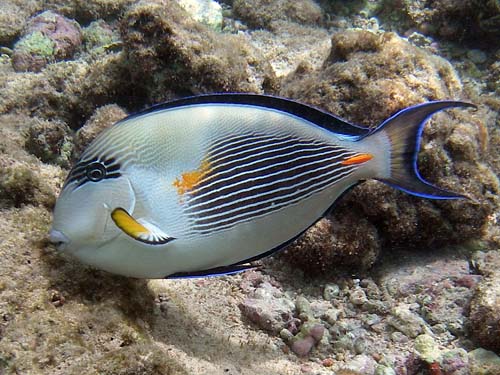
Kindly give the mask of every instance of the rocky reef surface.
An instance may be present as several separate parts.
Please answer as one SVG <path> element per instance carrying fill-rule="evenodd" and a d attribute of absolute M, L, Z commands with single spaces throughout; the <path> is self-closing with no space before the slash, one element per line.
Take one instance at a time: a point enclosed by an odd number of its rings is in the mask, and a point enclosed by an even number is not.
<path fill-rule="evenodd" d="M 113 0 L 70 1 L 4 0 L 0 18 L 0 374 L 217 374 L 424 374 L 500 374 L 500 209 L 498 176 L 500 172 L 500 51 L 494 42 L 500 37 L 500 6 L 497 1 L 432 1 L 370 1 L 210 0 Z M 132 280 L 87 268 L 57 252 L 46 240 L 53 206 L 71 163 L 101 130 L 134 111 L 168 99 L 201 93 L 237 91 L 273 94 L 293 98 L 322 108 L 361 125 L 373 127 L 399 109 L 427 100 L 458 99 L 476 103 L 478 111 L 448 111 L 432 117 L 425 129 L 418 163 L 421 174 L 434 184 L 467 195 L 469 199 L 439 202 L 414 198 L 374 180 L 363 183 L 344 196 L 333 211 L 275 258 L 261 261 L 261 268 L 235 276 L 194 280 Z"/>

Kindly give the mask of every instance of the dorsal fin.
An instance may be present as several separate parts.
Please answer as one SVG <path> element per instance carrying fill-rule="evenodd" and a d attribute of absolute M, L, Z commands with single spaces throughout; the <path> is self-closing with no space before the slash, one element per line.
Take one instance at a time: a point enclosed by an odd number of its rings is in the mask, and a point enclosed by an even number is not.
<path fill-rule="evenodd" d="M 242 93 L 219 93 L 183 98 L 155 105 L 137 113 L 131 115 L 118 122 L 117 124 L 134 118 L 140 116 L 158 111 L 185 106 L 208 104 L 234 104 L 247 105 L 267 108 L 285 112 L 304 119 L 330 131 L 336 133 L 349 136 L 363 136 L 369 133 L 369 129 L 352 124 L 338 117 L 320 109 L 288 99 L 274 96 L 266 95 Z"/>

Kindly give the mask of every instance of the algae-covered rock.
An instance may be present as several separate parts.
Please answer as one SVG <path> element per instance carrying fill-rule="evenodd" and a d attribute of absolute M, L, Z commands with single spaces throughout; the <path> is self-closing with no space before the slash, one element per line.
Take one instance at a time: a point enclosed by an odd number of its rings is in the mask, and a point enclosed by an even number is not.
<path fill-rule="evenodd" d="M 87 50 L 91 50 L 93 49 L 100 48 L 104 50 L 106 47 L 118 42 L 119 38 L 119 34 L 108 24 L 102 20 L 92 21 L 87 27 L 82 28 L 83 42 Z"/>
<path fill-rule="evenodd" d="M 428 246 L 432 244 L 457 243 L 480 237 L 497 200 L 498 188 L 494 171 L 482 162 L 481 129 L 486 128 L 481 118 L 464 110 L 436 115 L 425 127 L 418 162 L 419 171 L 425 179 L 444 188 L 464 194 L 475 199 L 440 202 L 415 198 L 375 181 L 366 182 L 353 189 L 337 204 L 330 219 L 332 236 L 322 236 L 305 247 L 295 245 L 287 253 L 295 263 L 304 268 L 322 270 L 343 263 L 330 244 L 354 231 L 358 234 L 353 241 L 345 243 L 340 254 L 357 255 L 346 259 L 370 266 L 363 254 L 373 261 L 382 244 L 393 246 Z M 350 30 L 334 34 L 330 54 L 322 68 L 315 70 L 298 68 L 283 81 L 280 95 L 292 97 L 326 109 L 355 123 L 373 127 L 397 111 L 411 105 L 429 100 L 459 98 L 463 95 L 461 82 L 455 70 L 446 60 L 416 47 L 392 33 L 376 33 L 360 30 Z M 311 256 L 311 249 L 321 249 L 321 256 Z M 315 230 L 323 229 L 326 225 L 320 222 Z M 340 221 L 345 231 L 335 224 Z M 365 241 L 361 247 L 359 241 Z"/>
<path fill-rule="evenodd" d="M 183 8 L 193 17 L 193 19 L 219 32 L 222 28 L 222 22 L 223 18 L 222 13 L 222 8 L 218 2 L 211 0 L 177 0 L 179 4 Z"/>
<path fill-rule="evenodd" d="M 486 350 L 482 348 L 478 348 L 468 353 L 470 364 L 471 375 L 495 375 L 500 373 L 500 358 L 495 353 Z"/>
<path fill-rule="evenodd" d="M 274 74 L 269 64 L 240 36 L 217 34 L 205 26 L 186 16 L 186 12 L 174 0 L 168 1 L 149 0 L 139 2 L 126 12 L 121 23 L 121 32 L 130 66 L 131 79 L 136 83 L 136 90 L 142 93 L 149 103 L 163 101 L 173 95 L 188 95 L 197 93 L 233 91 L 258 92 L 272 88 L 276 85 Z"/>
<path fill-rule="evenodd" d="M 53 121 L 39 121 L 34 122 L 28 129 L 26 142 L 25 146 L 28 151 L 38 157 L 44 162 L 57 164 L 68 169 L 71 164 L 71 157 L 74 147 L 73 142 L 73 138 L 67 125 L 61 122 Z"/>
<path fill-rule="evenodd" d="M 260 28 L 271 29 L 275 28 L 275 23 L 280 21 L 287 20 L 306 25 L 316 25 L 321 23 L 323 18 L 322 10 L 316 2 L 309 0 L 300 1 L 282 0 L 275 1 L 257 0 L 234 0 L 232 5 L 233 15 L 244 22 L 250 27 L 256 29 Z"/>
<path fill-rule="evenodd" d="M 30 19 L 22 40 L 18 41 L 14 47 L 13 64 L 16 71 L 39 71 L 49 63 L 52 62 L 70 58 L 76 51 L 82 43 L 82 35 L 78 23 L 51 11 L 46 11 Z"/>
<path fill-rule="evenodd" d="M 477 254 L 475 260 L 476 264 L 478 264 L 479 270 L 484 276 L 483 280 L 477 285 L 474 295 L 470 304 L 470 325 L 472 338 L 482 347 L 500 354 L 500 255 L 500 251 L 489 251 L 491 252 Z"/>
<path fill-rule="evenodd" d="M 399 14 L 400 22 L 404 23 L 409 27 L 417 28 L 425 32 L 450 40 L 461 40 L 472 41 L 475 46 L 479 44 L 488 47 L 489 43 L 494 43 L 500 35 L 500 4 L 498 1 L 466 0 L 461 1 L 439 0 L 433 1 L 431 7 L 426 2 L 416 2 L 411 0 L 397 1 L 397 6 L 387 6 L 380 12 L 388 12 L 389 8 L 392 13 Z"/>
<path fill-rule="evenodd" d="M 430 364 L 436 362 L 440 361 L 442 354 L 440 349 L 433 337 L 427 334 L 423 334 L 415 337 L 415 349 L 419 354 L 420 358 L 421 358 L 426 362 Z"/>
<path fill-rule="evenodd" d="M 99 19 L 103 19 L 105 20 L 119 17 L 124 10 L 130 5 L 138 0 L 87 0 L 83 1 L 79 0 L 44 0 L 44 6 L 47 8 L 71 18 L 76 19 L 79 23 L 86 24 Z"/>
<path fill-rule="evenodd" d="M 290 245 L 283 255 L 288 261 L 312 274 L 328 271 L 333 266 L 355 267 L 361 269 L 366 269 L 373 265 L 380 250 L 379 240 L 375 227 L 366 220 L 360 219 L 360 223 L 353 227 L 350 220 L 359 220 L 353 213 L 345 212 L 345 216 L 329 217 L 320 221 L 302 236 Z M 334 235 L 331 233 L 339 233 Z"/>
<path fill-rule="evenodd" d="M 6 45 L 10 46 L 21 33 L 25 26 L 25 24 L 30 15 L 39 10 L 41 4 L 36 0 L 3 0 L 1 4 L 0 21 L 0 45 Z"/>

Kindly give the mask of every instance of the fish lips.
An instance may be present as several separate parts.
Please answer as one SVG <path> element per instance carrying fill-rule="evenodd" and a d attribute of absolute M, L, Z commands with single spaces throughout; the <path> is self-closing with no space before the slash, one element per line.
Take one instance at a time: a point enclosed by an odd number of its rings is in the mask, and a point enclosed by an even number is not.
<path fill-rule="evenodd" d="M 68 246 L 70 242 L 69 238 L 61 232 L 57 230 L 53 229 L 51 229 L 49 233 L 49 241 L 60 251 L 64 251 Z"/>

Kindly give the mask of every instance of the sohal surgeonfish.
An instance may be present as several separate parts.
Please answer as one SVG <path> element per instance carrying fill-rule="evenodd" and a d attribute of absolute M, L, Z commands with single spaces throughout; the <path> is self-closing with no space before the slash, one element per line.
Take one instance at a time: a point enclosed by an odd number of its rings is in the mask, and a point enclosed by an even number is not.
<path fill-rule="evenodd" d="M 475 107 L 468 103 L 457 101 L 432 101 L 401 110 L 371 130 L 354 125 L 321 110 L 289 100 L 268 96 L 245 94 L 217 94 L 183 99 L 156 106 L 122 120 L 100 134 L 84 152 L 71 170 L 56 203 L 50 239 L 58 249 L 66 251 L 85 263 L 116 274 L 142 278 L 187 277 L 234 273 L 251 267 L 249 262 L 270 254 L 296 238 L 323 216 L 343 192 L 363 180 L 377 179 L 405 192 L 425 198 L 452 199 L 464 196 L 437 188 L 424 181 L 417 170 L 417 156 L 424 124 L 433 113 L 452 107 Z"/>

